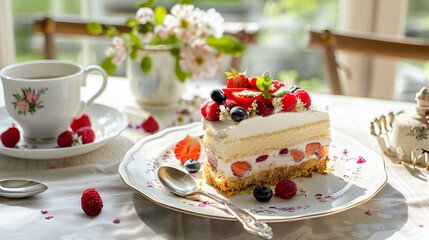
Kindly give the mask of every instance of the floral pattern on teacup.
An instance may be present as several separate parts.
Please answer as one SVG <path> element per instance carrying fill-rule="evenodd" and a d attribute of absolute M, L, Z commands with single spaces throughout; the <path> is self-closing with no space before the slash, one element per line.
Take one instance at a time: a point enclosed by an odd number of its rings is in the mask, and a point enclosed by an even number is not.
<path fill-rule="evenodd" d="M 36 112 L 36 110 L 44 107 L 43 103 L 40 99 L 41 95 L 45 94 L 48 89 L 49 88 L 44 88 L 37 90 L 30 87 L 26 88 L 21 88 L 22 94 L 18 93 L 12 94 L 16 101 L 12 102 L 12 105 L 13 103 L 15 109 L 19 115 L 25 115 L 28 113 L 32 114 Z"/>

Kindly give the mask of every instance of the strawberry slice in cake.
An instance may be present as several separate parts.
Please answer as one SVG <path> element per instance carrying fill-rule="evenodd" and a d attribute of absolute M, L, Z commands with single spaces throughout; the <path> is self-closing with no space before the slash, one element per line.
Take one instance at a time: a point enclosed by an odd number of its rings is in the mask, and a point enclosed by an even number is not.
<path fill-rule="evenodd" d="M 313 105 L 310 96 L 307 91 L 296 86 L 286 86 L 281 82 L 272 79 L 267 71 L 262 76 L 248 77 L 243 73 L 232 70 L 228 75 L 227 83 L 225 88 L 211 90 L 211 100 L 201 106 L 202 121 L 205 133 L 203 144 L 206 154 L 206 158 L 203 165 L 204 176 L 207 182 L 219 189 L 227 195 L 231 196 L 247 189 L 251 189 L 259 185 L 274 185 L 281 180 L 287 178 L 310 177 L 315 173 L 324 173 L 329 159 L 330 133 L 330 122 L 328 113 Z"/>

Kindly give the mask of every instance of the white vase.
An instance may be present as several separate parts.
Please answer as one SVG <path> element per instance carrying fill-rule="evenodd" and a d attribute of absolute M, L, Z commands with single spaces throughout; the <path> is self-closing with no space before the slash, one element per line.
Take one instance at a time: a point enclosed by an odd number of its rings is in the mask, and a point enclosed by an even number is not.
<path fill-rule="evenodd" d="M 132 93 L 141 107 L 148 109 L 165 108 L 172 107 L 178 103 L 184 92 L 184 83 L 179 80 L 175 74 L 176 60 L 174 56 L 170 53 L 171 47 L 165 46 L 154 46 L 140 50 L 138 60 L 145 56 L 149 56 L 152 61 L 152 66 L 150 71 L 146 74 L 141 69 L 139 61 L 128 60 L 127 69 L 127 76 L 130 80 L 131 88 Z"/>

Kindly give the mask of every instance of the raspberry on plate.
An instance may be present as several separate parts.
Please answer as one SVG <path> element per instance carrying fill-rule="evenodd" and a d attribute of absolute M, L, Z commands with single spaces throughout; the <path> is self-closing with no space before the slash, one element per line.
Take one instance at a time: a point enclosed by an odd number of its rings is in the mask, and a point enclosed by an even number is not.
<path fill-rule="evenodd" d="M 257 105 L 257 114 L 263 116 L 268 116 L 273 114 L 274 112 L 274 107 L 270 99 L 262 98 L 260 98 L 255 101 Z"/>
<path fill-rule="evenodd" d="M 10 148 L 15 147 L 15 145 L 19 142 L 20 138 L 20 133 L 18 129 L 13 124 L 13 126 L 9 128 L 4 132 L 0 135 L 0 138 L 4 146 Z"/>
<path fill-rule="evenodd" d="M 103 202 L 99 194 L 95 188 L 90 188 L 85 190 L 82 194 L 81 199 L 81 205 L 82 209 L 86 214 L 90 216 L 94 216 L 98 215 L 101 211 L 103 207 Z"/>
<path fill-rule="evenodd" d="M 205 119 L 206 119 L 209 121 L 218 121 L 219 119 L 220 110 L 219 108 L 220 104 L 216 102 L 212 101 L 209 101 L 206 108 L 206 115 L 204 115 Z"/>
<path fill-rule="evenodd" d="M 73 134 L 75 133 L 71 132 L 73 131 L 67 130 L 63 132 L 57 137 L 57 142 L 58 146 L 62 148 L 65 147 L 69 147 L 73 145 L 74 145 L 75 142 Z"/>
<path fill-rule="evenodd" d="M 78 129 L 76 132 L 77 135 L 81 138 L 82 144 L 86 144 L 94 142 L 95 138 L 95 134 L 92 128 L 90 127 L 85 127 Z"/>
<path fill-rule="evenodd" d="M 290 179 L 282 179 L 284 180 L 280 180 L 276 185 L 275 190 L 276 197 L 277 196 L 284 199 L 289 199 L 296 195 L 297 189 L 296 183 Z"/>
<path fill-rule="evenodd" d="M 70 128 L 71 126 L 72 131 L 76 131 L 80 128 L 84 127 L 88 127 L 92 126 L 90 118 L 88 114 L 84 113 L 79 119 L 74 119 L 72 122 Z"/>

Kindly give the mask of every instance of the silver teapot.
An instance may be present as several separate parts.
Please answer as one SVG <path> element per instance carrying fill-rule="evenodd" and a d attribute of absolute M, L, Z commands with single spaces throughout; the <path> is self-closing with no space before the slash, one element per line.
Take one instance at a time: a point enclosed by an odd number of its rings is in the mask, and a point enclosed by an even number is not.
<path fill-rule="evenodd" d="M 386 115 L 388 116 L 383 115 L 371 122 L 370 129 L 372 135 L 376 137 L 380 146 L 384 153 L 392 158 L 396 163 L 407 162 L 411 163 L 414 165 L 422 165 L 429 169 L 429 92 L 427 88 L 423 87 L 420 91 L 416 93 L 416 106 L 408 111 L 402 112 L 395 114 L 391 112 Z"/>

